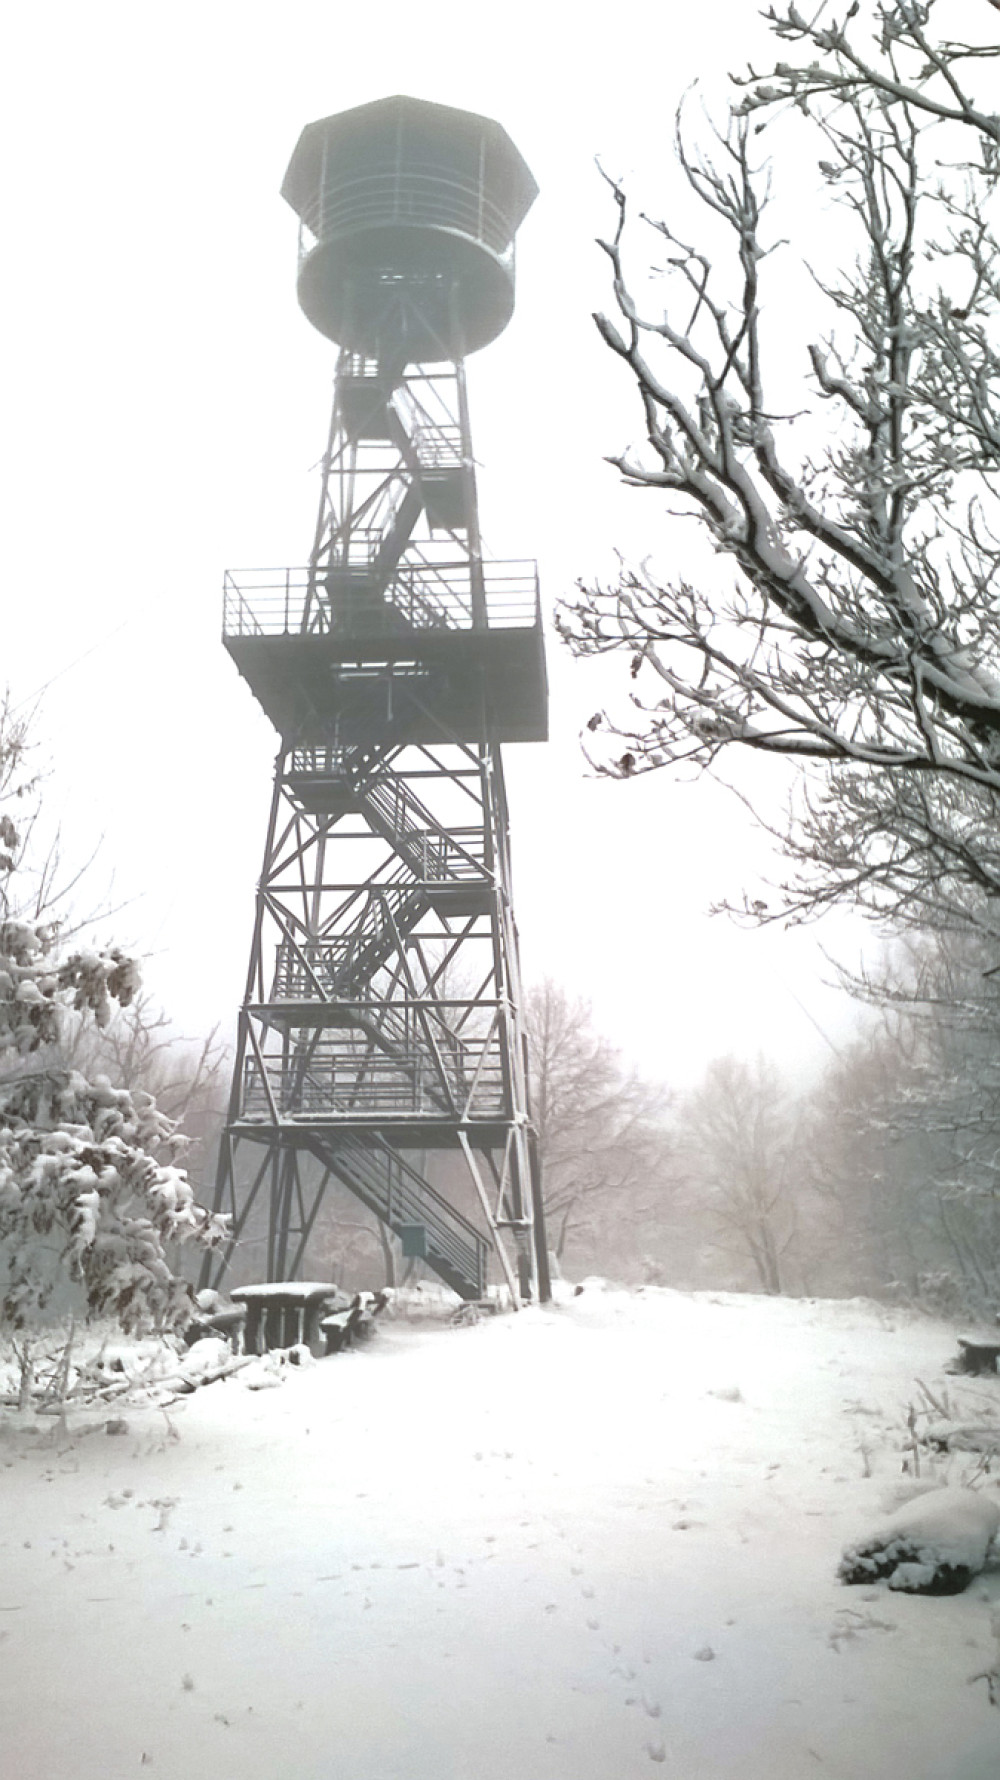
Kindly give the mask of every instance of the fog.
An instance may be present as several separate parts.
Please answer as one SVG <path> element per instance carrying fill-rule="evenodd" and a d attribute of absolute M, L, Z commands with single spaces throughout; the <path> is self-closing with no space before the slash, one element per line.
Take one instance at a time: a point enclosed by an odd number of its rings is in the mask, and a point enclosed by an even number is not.
<path fill-rule="evenodd" d="M 145 955 L 151 989 L 188 1032 L 231 1021 L 241 996 L 275 738 L 218 642 L 221 576 L 227 566 L 302 562 L 308 551 L 335 356 L 299 313 L 294 296 L 295 218 L 276 193 L 300 128 L 309 120 L 396 90 L 489 113 L 503 121 L 533 169 L 542 192 L 519 237 L 518 307 L 508 332 L 469 366 L 485 541 L 499 555 L 537 555 L 548 610 L 582 578 L 613 572 L 617 552 L 670 564 L 694 548 L 691 528 L 667 522 L 654 496 L 625 490 L 605 458 L 635 437 L 641 416 L 627 379 L 598 340 L 589 312 L 609 300 L 604 257 L 594 244 L 612 209 L 594 159 L 669 205 L 676 190 L 669 149 L 676 101 L 696 78 L 718 91 L 725 68 L 764 40 L 752 10 L 732 0 L 708 0 L 695 17 L 650 3 L 631 9 L 627 29 L 566 28 L 564 10 L 516 4 L 494 14 L 450 4 L 344 12 L 304 0 L 273 9 L 61 4 L 8 19 L 9 76 L 3 109 L 7 249 L 4 476 L 9 508 L 3 676 L 26 709 L 40 699 L 35 731 L 51 769 L 45 816 L 61 823 L 68 862 L 99 852 L 84 894 L 116 910 L 107 930 Z M 550 638 L 551 743 L 507 750 L 517 908 L 527 977 L 552 976 L 592 998 L 598 1023 L 652 1077 L 691 1083 L 714 1053 L 768 1051 L 797 1078 L 812 1072 L 857 1016 L 829 978 L 821 947 L 852 962 L 865 935 L 847 913 L 806 931 L 743 931 L 706 910 L 781 873 L 770 843 L 719 785 L 664 775 L 620 787 L 588 777 L 577 734 L 621 675 L 577 664 Z M 765 805 L 778 809 L 787 788 L 780 775 L 761 783 Z"/>

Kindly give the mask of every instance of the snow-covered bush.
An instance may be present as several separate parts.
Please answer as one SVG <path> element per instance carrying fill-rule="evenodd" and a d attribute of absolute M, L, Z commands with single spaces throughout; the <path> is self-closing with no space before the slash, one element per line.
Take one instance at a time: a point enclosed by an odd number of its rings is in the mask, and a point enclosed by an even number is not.
<path fill-rule="evenodd" d="M 919 1495 L 862 1539 L 845 1548 L 838 1571 L 839 1578 L 848 1584 L 868 1583 L 886 1577 L 890 1589 L 911 1593 L 941 1595 L 961 1592 L 984 1567 L 991 1545 L 1000 1530 L 1000 1507 L 980 1491 L 953 1487 L 934 1489 Z"/>
<path fill-rule="evenodd" d="M 12 916 L 0 921 L 0 1311 L 14 1330 L 30 1326 L 69 1277 L 80 1285 L 88 1313 L 111 1313 L 131 1332 L 148 1321 L 165 1328 L 189 1313 L 190 1290 L 167 1263 L 165 1244 L 180 1239 L 211 1246 L 225 1235 L 225 1222 L 200 1205 L 178 1160 L 185 1142 L 148 1094 L 117 1088 L 103 1075 L 91 1081 L 58 1059 L 59 1026 L 67 1009 L 91 1013 L 99 1026 L 107 1025 L 115 1006 L 127 1007 L 139 983 L 138 965 L 116 949 L 82 949 L 60 959 L 53 928 Z"/>

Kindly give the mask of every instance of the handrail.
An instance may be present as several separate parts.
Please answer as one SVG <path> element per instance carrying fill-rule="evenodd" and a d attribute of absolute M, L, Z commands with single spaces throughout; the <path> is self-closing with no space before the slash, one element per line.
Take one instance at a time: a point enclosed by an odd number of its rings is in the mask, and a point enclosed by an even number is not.
<path fill-rule="evenodd" d="M 321 1078 L 338 1067 L 366 1070 L 373 1043 L 395 1067 L 413 1078 L 417 1095 L 429 1094 L 443 1113 L 456 1112 L 458 1099 L 466 1093 L 473 1060 L 466 1056 L 465 1042 L 440 1021 L 427 1019 L 432 1010 L 418 1007 L 409 1000 L 371 1002 L 324 993 L 321 957 L 315 970 L 309 958 L 295 957 L 288 945 L 279 946 L 271 1005 L 284 1001 L 312 1007 L 333 1006 L 351 1010 L 352 1027 L 366 1036 L 362 1042 L 342 1028 L 333 1044 L 312 1042 L 307 1074 L 318 1064 Z M 266 1091 L 273 1095 L 272 1077 L 275 1065 L 281 1066 L 283 1091 L 288 1079 L 284 1059 L 258 1054 L 259 1078 Z M 253 1080 L 247 1077 L 248 1111 L 255 1098 Z M 275 1105 L 269 1108 L 275 1120 L 279 1116 Z M 297 1101 L 297 1089 L 293 1084 L 292 1098 Z M 433 1028 L 430 1039 L 424 1023 Z"/>
<path fill-rule="evenodd" d="M 420 880 L 437 882 L 450 877 L 486 876 L 482 830 L 478 828 L 460 831 L 474 836 L 481 842 L 477 852 L 462 844 L 455 829 L 445 829 L 400 776 L 391 780 L 377 779 L 358 793 L 361 811 L 377 816 L 380 830 Z"/>
<path fill-rule="evenodd" d="M 433 1123 L 450 1109 L 442 1105 L 440 1077 L 434 1059 L 425 1047 L 411 1045 L 407 1051 L 373 1050 L 367 1037 L 341 1036 L 336 1046 L 314 1045 L 308 1060 L 263 1054 L 245 1059 L 242 1106 L 243 1118 L 307 1119 L 313 1123 L 380 1117 Z M 501 1051 L 493 1036 L 467 1039 L 461 1065 L 469 1070 L 475 1087 L 464 1116 L 470 1119 L 504 1117 L 506 1106 Z"/>
<path fill-rule="evenodd" d="M 323 1157 L 349 1186 L 353 1180 L 363 1199 L 367 1194 L 373 1209 L 379 1210 L 394 1227 L 408 1222 L 423 1223 L 440 1256 L 480 1293 L 484 1289 L 489 1246 L 482 1233 L 400 1157 L 386 1150 L 384 1172 L 377 1167 L 378 1150 L 371 1153 L 346 1137 L 338 1142 L 336 1151 L 322 1145 Z"/>
<path fill-rule="evenodd" d="M 350 583 L 357 593 L 350 599 L 320 591 L 309 568 L 227 570 L 224 579 L 223 639 L 317 634 L 376 635 L 391 616 L 420 632 L 433 620 L 449 629 L 473 629 L 472 582 L 474 565 L 465 557 L 460 560 L 403 562 L 385 589 L 379 588 L 363 563 L 344 568 L 344 586 Z M 487 629 L 541 629 L 541 611 L 537 564 L 528 558 L 482 563 Z"/>

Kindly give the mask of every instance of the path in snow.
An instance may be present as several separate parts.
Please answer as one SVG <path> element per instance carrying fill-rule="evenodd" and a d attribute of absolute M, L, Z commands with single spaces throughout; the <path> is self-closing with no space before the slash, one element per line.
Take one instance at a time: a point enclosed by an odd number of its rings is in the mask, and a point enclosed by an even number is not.
<path fill-rule="evenodd" d="M 1000 1568 L 955 1599 L 908 1598 L 836 1583 L 836 1559 L 899 1482 L 905 1408 L 919 1376 L 935 1389 L 955 1340 L 947 1327 L 862 1306 L 726 1296 L 589 1291 L 566 1306 L 454 1330 L 390 1325 L 372 1348 L 290 1374 L 282 1389 L 251 1393 L 234 1378 L 171 1409 L 176 1439 L 157 1410 L 128 1410 L 129 1433 L 113 1438 L 83 1419 L 66 1434 L 0 1427 L 0 1777 L 8 1780 L 281 1780 L 650 1780 L 659 1772 L 683 1780 L 995 1780 L 1000 1770 L 1000 1714 L 970 1677 L 996 1659 L 989 1612 L 1000 1603 Z M 1000 1400 L 1000 1382 L 968 1381 L 962 1401 Z"/>

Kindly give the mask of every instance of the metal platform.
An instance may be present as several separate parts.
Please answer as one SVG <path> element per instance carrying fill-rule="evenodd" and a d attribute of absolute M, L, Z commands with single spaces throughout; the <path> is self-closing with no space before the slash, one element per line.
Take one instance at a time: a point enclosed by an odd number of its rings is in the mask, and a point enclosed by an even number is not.
<path fill-rule="evenodd" d="M 400 740 L 432 741 L 446 730 L 460 741 L 478 740 L 487 732 L 499 742 L 535 742 L 547 739 L 547 680 L 536 564 L 515 562 L 483 564 L 482 611 L 477 614 L 467 563 L 404 565 L 382 594 L 357 575 L 347 598 L 342 588 L 335 599 L 302 569 L 229 571 L 225 577 L 223 635 L 226 648 L 280 735 L 305 743 L 339 732 L 375 736 L 396 716 Z"/>

